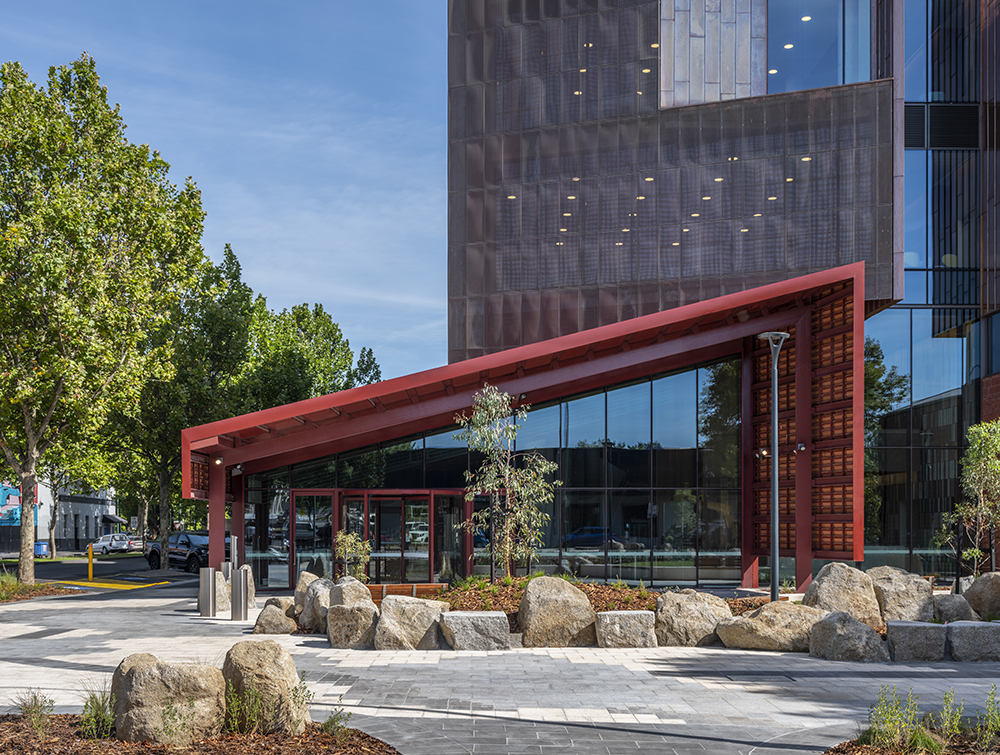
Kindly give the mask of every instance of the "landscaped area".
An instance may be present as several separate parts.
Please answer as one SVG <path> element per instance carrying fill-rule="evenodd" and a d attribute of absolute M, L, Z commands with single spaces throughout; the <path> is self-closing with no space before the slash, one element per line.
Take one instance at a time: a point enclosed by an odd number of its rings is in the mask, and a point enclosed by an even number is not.
<path fill-rule="evenodd" d="M 76 591 L 46 583 L 38 583 L 31 585 L 22 584 L 18 582 L 15 575 L 4 571 L 0 571 L 0 603 L 28 600 L 32 598 L 45 596 L 67 594 L 72 593 Z"/>

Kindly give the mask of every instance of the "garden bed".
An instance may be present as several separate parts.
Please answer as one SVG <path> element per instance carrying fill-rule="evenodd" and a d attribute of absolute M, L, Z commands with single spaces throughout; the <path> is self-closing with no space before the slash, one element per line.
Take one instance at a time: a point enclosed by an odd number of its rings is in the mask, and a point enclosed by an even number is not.
<path fill-rule="evenodd" d="M 79 591 L 44 583 L 37 583 L 33 585 L 24 585 L 18 582 L 12 575 L 0 574 L 0 603 L 28 600 L 37 597 L 70 594 Z"/>
<path fill-rule="evenodd" d="M 346 755 L 400 755 L 397 750 L 384 742 L 356 729 L 345 729 L 341 737 L 324 732 L 320 724 L 312 723 L 302 735 L 281 734 L 265 735 L 227 735 L 212 739 L 192 742 L 182 748 L 144 743 L 128 743 L 113 739 L 88 739 L 84 737 L 79 714 L 48 715 L 46 726 L 38 732 L 19 715 L 0 715 L 0 753 L 7 755 L 124 755 L 175 755 L 181 751 L 188 755 L 239 755 L 250 752 L 256 755 L 311 755 L 319 752 Z"/>

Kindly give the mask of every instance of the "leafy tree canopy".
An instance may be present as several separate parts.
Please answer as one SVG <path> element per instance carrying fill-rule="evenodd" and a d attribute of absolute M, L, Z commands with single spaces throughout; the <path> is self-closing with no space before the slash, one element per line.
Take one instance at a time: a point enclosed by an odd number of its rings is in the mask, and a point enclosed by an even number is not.
<path fill-rule="evenodd" d="M 17 62 L 0 65 L 0 270 L 5 303 L 0 312 L 0 440 L 5 460 L 19 479 L 27 502 L 33 501 L 40 459 L 62 438 L 85 438 L 100 426 L 112 405 L 127 405 L 136 399 L 144 377 L 163 356 L 156 348 L 148 348 L 152 334 L 163 324 L 203 258 L 199 243 L 203 216 L 199 192 L 190 180 L 180 190 L 167 180 L 168 164 L 147 146 L 129 143 L 117 106 L 110 105 L 92 59 L 85 55 L 70 65 L 50 68 L 46 87 L 35 86 Z M 20 581 L 33 583 L 33 506 L 22 506 Z"/>

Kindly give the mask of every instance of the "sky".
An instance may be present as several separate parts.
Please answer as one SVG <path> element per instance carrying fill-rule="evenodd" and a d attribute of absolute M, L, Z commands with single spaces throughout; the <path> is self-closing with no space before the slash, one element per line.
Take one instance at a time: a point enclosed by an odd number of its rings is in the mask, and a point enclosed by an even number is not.
<path fill-rule="evenodd" d="M 200 188 L 206 213 L 203 248 L 217 262 L 228 242 L 242 263 L 244 280 L 276 310 L 304 302 L 321 304 L 341 327 L 356 354 L 362 346 L 372 347 L 386 379 L 447 363 L 446 301 L 446 0 L 310 0 L 298 3 L 162 0 L 134 3 L 106 0 L 19 3 L 0 1 L 0 61 L 18 60 L 36 84 L 44 83 L 49 66 L 70 63 L 86 51 L 93 57 L 110 100 L 119 104 L 130 142 L 150 144 L 171 166 L 171 179 L 178 184 L 190 175 Z"/>

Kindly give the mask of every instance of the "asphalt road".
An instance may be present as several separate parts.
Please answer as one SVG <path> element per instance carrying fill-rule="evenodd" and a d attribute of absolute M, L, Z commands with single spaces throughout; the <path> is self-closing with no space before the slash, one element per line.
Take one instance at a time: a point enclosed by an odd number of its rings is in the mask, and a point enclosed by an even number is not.
<path fill-rule="evenodd" d="M 147 563 L 140 552 L 126 556 L 105 557 L 95 554 L 93 575 L 95 583 L 107 580 L 139 584 L 157 582 L 163 582 L 165 578 L 171 581 L 175 579 L 190 579 L 193 575 L 188 574 L 179 569 L 174 569 L 166 574 L 162 571 L 151 572 Z M 35 558 L 35 581 L 64 581 L 76 583 L 85 582 L 88 577 L 88 564 L 86 558 L 53 562 L 43 558 Z M 8 566 L 8 570 L 17 568 Z"/>

